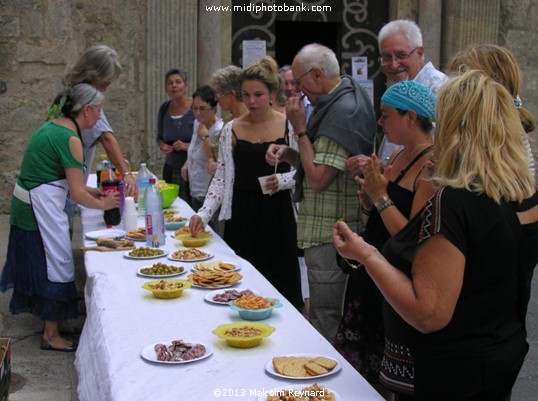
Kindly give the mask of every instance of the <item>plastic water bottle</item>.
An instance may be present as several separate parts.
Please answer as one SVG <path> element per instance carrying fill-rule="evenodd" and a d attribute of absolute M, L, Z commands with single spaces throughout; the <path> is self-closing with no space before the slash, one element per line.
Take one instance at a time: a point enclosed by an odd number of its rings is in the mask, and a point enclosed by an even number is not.
<path fill-rule="evenodd" d="M 120 191 L 120 182 L 108 162 L 105 162 L 106 173 L 102 173 L 106 176 L 102 181 L 101 186 L 106 197 L 111 193 Z M 118 207 L 104 211 L 104 218 L 105 224 L 109 227 L 114 226 L 120 224 L 121 220 L 121 215 L 120 208 Z"/>
<path fill-rule="evenodd" d="M 154 178 L 150 178 L 149 185 L 146 189 L 145 194 L 145 202 L 146 242 L 146 246 L 157 248 L 165 244 L 165 235 L 164 216 L 162 206 L 162 202 L 156 190 L 155 185 L 156 180 Z"/>
<path fill-rule="evenodd" d="M 145 193 L 146 189 L 149 185 L 149 180 L 152 175 L 146 166 L 146 163 L 141 163 L 139 171 L 137 176 L 138 196 L 138 212 L 139 216 L 143 217 L 146 215 L 145 210 Z"/>

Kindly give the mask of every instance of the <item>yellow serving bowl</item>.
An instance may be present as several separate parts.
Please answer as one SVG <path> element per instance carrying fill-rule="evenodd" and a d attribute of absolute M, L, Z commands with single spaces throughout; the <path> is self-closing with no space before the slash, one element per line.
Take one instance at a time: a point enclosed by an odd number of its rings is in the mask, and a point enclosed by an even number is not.
<path fill-rule="evenodd" d="M 147 282 L 142 286 L 142 288 L 152 292 L 156 298 L 165 299 L 171 299 L 180 297 L 185 289 L 191 288 L 192 283 L 186 280 L 180 279 L 161 279 L 163 280 L 158 280 Z M 157 289 L 153 287 L 158 284 L 162 281 L 170 283 L 175 283 L 179 282 L 183 284 L 183 288 L 173 289 Z"/>
<path fill-rule="evenodd" d="M 209 232 L 200 232 L 193 238 L 190 233 L 178 234 L 174 235 L 174 238 L 182 242 L 183 245 L 187 247 L 200 247 L 206 244 L 212 236 Z"/>
<path fill-rule="evenodd" d="M 264 323 L 243 321 L 234 323 L 220 325 L 214 330 L 211 332 L 220 338 L 225 340 L 230 346 L 238 348 L 251 348 L 259 345 L 263 339 L 271 335 L 276 329 Z M 245 327 L 252 327 L 261 330 L 260 334 L 248 337 L 234 337 L 224 333 L 233 329 L 240 329 Z"/>

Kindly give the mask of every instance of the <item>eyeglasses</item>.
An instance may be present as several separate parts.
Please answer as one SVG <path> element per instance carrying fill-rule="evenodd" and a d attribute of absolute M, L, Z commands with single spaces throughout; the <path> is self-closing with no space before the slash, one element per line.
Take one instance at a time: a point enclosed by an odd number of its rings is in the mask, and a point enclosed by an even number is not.
<path fill-rule="evenodd" d="M 193 112 L 206 112 L 212 110 L 212 108 L 208 107 L 192 107 Z"/>
<path fill-rule="evenodd" d="M 296 79 L 292 81 L 293 83 L 296 87 L 300 85 L 301 81 L 300 83 L 301 79 L 302 79 L 314 70 L 314 68 L 312 68 L 306 72 L 297 79 Z"/>
<path fill-rule="evenodd" d="M 379 59 L 383 64 L 390 64 L 395 60 L 393 59 L 399 60 L 403 60 L 408 58 L 419 48 L 417 47 L 416 47 L 408 53 L 404 52 L 397 52 L 394 56 L 391 54 L 382 54 Z"/>
<path fill-rule="evenodd" d="M 217 100 L 217 101 L 222 97 L 227 95 L 229 93 L 220 92 L 216 94 L 215 95 L 215 100 Z"/>

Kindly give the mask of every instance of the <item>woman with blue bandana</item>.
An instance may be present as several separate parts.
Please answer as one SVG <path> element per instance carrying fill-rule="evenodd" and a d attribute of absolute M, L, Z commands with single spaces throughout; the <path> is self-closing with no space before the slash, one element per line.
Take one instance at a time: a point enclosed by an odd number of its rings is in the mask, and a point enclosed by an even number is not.
<path fill-rule="evenodd" d="M 374 154 L 362 164 L 363 177 L 355 178 L 361 186 L 359 194 L 362 204 L 363 222 L 365 226 L 364 238 L 380 250 L 388 239 L 403 228 L 407 223 L 424 205 L 426 201 L 434 192 L 430 181 L 426 179 L 429 175 L 427 165 L 431 158 L 433 141 L 433 121 L 435 114 L 435 97 L 427 87 L 415 81 L 403 81 L 393 85 L 386 91 L 381 100 L 381 116 L 378 121 L 389 142 L 404 146 L 392 155 L 386 168 L 382 171 L 381 161 Z M 344 261 L 340 263 L 350 274 L 347 290 L 344 314 L 334 344 L 339 351 L 371 384 L 378 385 L 378 378 L 384 346 L 384 329 L 382 317 L 382 305 L 383 297 L 372 280 L 363 268 L 354 269 L 357 263 Z"/>

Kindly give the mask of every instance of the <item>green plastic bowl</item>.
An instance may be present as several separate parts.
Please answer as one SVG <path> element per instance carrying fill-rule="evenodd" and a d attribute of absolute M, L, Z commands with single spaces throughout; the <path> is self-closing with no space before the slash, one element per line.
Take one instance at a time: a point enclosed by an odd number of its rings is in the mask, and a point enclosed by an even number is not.
<path fill-rule="evenodd" d="M 168 183 L 166 184 L 168 188 L 164 189 L 161 189 L 162 194 L 163 198 L 163 208 L 167 208 L 171 206 L 177 198 L 179 193 L 179 185 L 177 184 L 170 184 Z"/>

